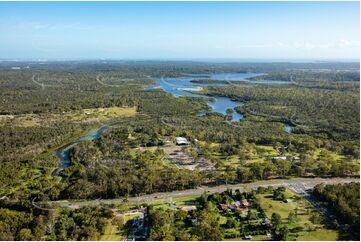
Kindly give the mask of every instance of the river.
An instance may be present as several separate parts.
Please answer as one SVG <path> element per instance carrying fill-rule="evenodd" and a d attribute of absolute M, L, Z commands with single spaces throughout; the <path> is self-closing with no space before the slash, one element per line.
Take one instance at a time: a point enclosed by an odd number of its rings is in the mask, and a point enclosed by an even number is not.
<path fill-rule="evenodd" d="M 146 87 L 145 90 L 153 90 L 159 88 L 175 96 L 207 97 L 207 96 L 199 94 L 192 93 L 188 91 L 197 91 L 202 90 L 202 86 L 222 86 L 229 85 L 228 81 L 238 81 L 261 84 L 290 84 L 286 81 L 270 80 L 249 80 L 248 78 L 259 76 L 264 74 L 262 73 L 218 73 L 216 74 L 192 74 L 187 74 L 183 77 L 176 77 L 154 78 L 150 78 L 159 82 L 158 84 Z M 213 108 L 211 112 L 216 112 L 225 115 L 227 109 L 234 109 L 232 120 L 234 122 L 240 121 L 243 117 L 243 115 L 238 113 L 234 110 L 236 106 L 241 106 L 244 104 L 242 102 L 234 101 L 229 98 L 225 97 L 218 97 L 212 96 L 213 100 L 208 103 L 209 106 Z M 194 83 L 190 81 L 198 79 L 206 80 L 204 79 L 222 81 L 225 83 L 210 84 L 198 83 Z M 205 115 L 204 111 L 199 115 Z"/>
<path fill-rule="evenodd" d="M 266 84 L 290 84 L 286 81 L 279 81 L 269 80 L 255 81 L 246 79 L 264 74 L 261 73 L 220 73 L 216 74 L 200 74 L 192 75 L 188 74 L 183 77 L 150 78 L 159 82 L 158 84 L 145 87 L 145 90 L 153 90 L 159 88 L 175 96 L 209 97 L 209 96 L 188 92 L 191 91 L 197 91 L 202 90 L 202 86 L 222 86 L 229 85 L 228 81 L 242 81 L 251 83 Z M 76 145 L 85 141 L 95 140 L 99 138 L 101 135 L 109 126 L 102 126 L 102 127 L 93 129 L 80 139 L 62 147 L 56 151 L 55 155 L 60 161 L 59 168 L 53 173 L 53 177 L 59 175 L 60 170 L 69 167 L 71 162 L 70 159 L 70 150 Z M 235 101 L 225 97 L 212 96 L 212 101 L 208 102 L 208 105 L 212 108 L 212 112 L 216 112 L 225 115 L 227 109 L 233 109 L 232 122 L 239 122 L 243 117 L 243 115 L 234 111 L 235 107 L 243 105 L 242 102 Z M 204 79 L 223 81 L 225 83 L 210 84 L 192 83 L 191 80 Z M 291 129 L 287 125 L 286 131 L 291 133 Z M 203 112 L 198 114 L 203 116 L 207 112 Z"/>

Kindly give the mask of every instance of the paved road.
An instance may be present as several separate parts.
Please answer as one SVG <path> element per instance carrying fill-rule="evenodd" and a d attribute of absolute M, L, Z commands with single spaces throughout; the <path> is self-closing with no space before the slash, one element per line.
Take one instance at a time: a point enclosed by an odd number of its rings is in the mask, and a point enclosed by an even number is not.
<path fill-rule="evenodd" d="M 226 185 L 217 186 L 213 187 L 207 187 L 203 186 L 196 189 L 192 189 L 180 191 L 167 192 L 163 193 L 156 193 L 147 195 L 143 195 L 138 197 L 132 197 L 128 198 L 128 202 L 139 202 L 146 203 L 154 199 L 169 199 L 178 197 L 196 195 L 200 195 L 206 192 L 210 194 L 224 191 L 228 188 L 235 189 L 239 189 L 242 191 L 250 189 L 256 189 L 259 187 L 266 187 L 271 186 L 278 187 L 283 186 L 300 195 L 305 196 L 307 195 L 307 190 L 313 188 L 315 185 L 323 183 L 328 184 L 337 184 L 354 182 L 358 182 L 361 180 L 358 178 L 297 178 L 299 179 L 281 180 L 276 180 L 262 181 L 253 183 Z M 60 201 L 54 202 L 56 205 L 64 207 L 81 206 L 91 205 L 108 204 L 117 204 L 124 203 L 123 197 L 116 199 L 109 199 L 101 200 L 99 199 L 95 200 L 75 202 L 65 201 Z"/>

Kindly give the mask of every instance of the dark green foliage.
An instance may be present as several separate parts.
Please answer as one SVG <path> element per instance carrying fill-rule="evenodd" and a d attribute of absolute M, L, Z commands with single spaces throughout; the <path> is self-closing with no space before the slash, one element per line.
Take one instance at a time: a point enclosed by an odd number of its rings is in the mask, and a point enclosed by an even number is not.
<path fill-rule="evenodd" d="M 0 240 L 84 240 L 96 240 L 103 231 L 107 220 L 112 217 L 111 211 L 105 208 L 95 207 L 83 207 L 76 210 L 62 209 L 60 212 L 56 211 L 42 211 L 17 203 L 2 203 L 0 210 Z"/>
<path fill-rule="evenodd" d="M 340 224 L 346 224 L 350 227 L 348 228 L 350 238 L 360 238 L 360 183 L 351 183 L 349 184 L 325 185 L 321 184 L 316 186 L 313 191 L 313 194 L 320 200 L 327 203 L 329 207 L 335 214 Z"/>

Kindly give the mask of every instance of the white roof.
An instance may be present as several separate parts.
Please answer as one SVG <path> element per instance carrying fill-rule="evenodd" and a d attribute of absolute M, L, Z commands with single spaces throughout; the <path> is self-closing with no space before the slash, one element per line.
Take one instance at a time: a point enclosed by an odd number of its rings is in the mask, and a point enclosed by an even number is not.
<path fill-rule="evenodd" d="M 179 144 L 188 144 L 189 143 L 187 139 L 183 137 L 176 137 L 176 143 Z"/>
<path fill-rule="evenodd" d="M 187 142 L 187 139 L 183 137 L 176 137 L 177 142 L 178 141 L 182 141 Z"/>

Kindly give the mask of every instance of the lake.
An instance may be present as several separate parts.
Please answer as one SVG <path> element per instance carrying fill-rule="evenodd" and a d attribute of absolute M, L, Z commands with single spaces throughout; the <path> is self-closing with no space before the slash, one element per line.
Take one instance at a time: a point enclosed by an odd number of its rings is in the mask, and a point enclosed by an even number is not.
<path fill-rule="evenodd" d="M 151 90 L 159 88 L 175 96 L 207 97 L 206 95 L 196 94 L 188 91 L 198 91 L 202 89 L 202 86 L 222 86 L 229 85 L 226 81 L 240 81 L 252 83 L 263 84 L 290 84 L 286 81 L 270 80 L 264 80 L 260 81 L 256 80 L 248 80 L 248 78 L 264 75 L 263 73 L 219 73 L 215 74 L 187 74 L 183 77 L 174 77 L 150 78 L 159 82 L 158 84 L 146 87 L 145 90 Z M 229 98 L 225 97 L 213 97 L 215 101 L 211 101 L 207 104 L 212 108 L 212 112 L 220 113 L 224 115 L 226 114 L 226 110 L 230 108 L 234 110 L 232 121 L 237 122 L 244 117 L 233 109 L 244 104 L 242 102 L 234 101 Z M 223 81 L 225 84 L 219 83 L 213 84 L 193 83 L 190 81 L 199 79 L 207 79 L 212 80 Z M 204 115 L 203 111 L 200 115 Z"/>

